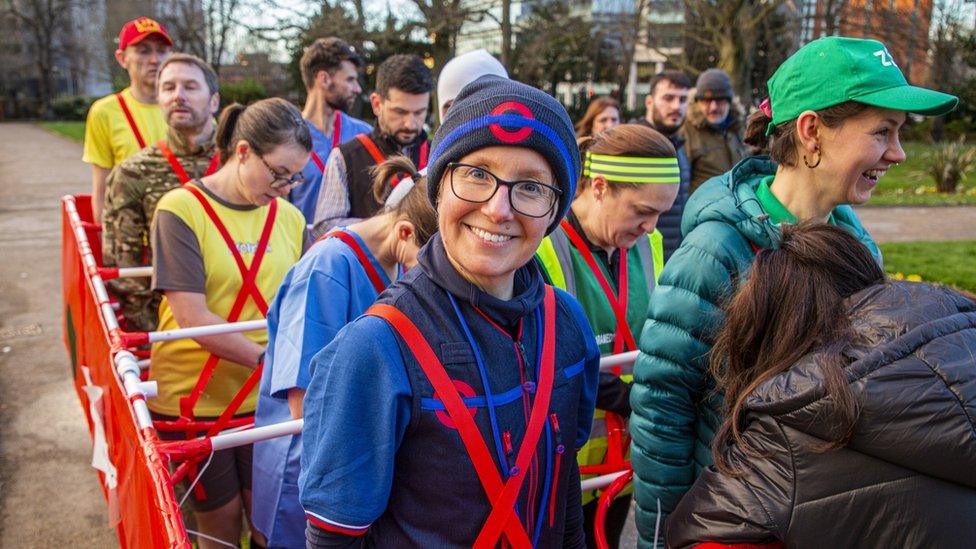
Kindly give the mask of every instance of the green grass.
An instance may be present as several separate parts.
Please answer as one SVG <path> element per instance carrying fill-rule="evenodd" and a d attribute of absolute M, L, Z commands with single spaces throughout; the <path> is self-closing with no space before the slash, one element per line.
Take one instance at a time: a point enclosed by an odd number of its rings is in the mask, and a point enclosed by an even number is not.
<path fill-rule="evenodd" d="M 54 122 L 39 122 L 38 125 L 47 130 L 69 138 L 80 143 L 84 141 L 85 122 L 81 121 L 56 121 Z"/>
<path fill-rule="evenodd" d="M 961 241 L 927 242 L 904 242 L 881 244 L 886 271 L 896 278 L 916 275 L 926 282 L 938 282 L 976 293 L 976 240 L 963 240 Z"/>
<path fill-rule="evenodd" d="M 932 145 L 919 142 L 908 142 L 903 144 L 907 157 L 906 161 L 898 166 L 891 167 L 880 182 L 867 206 L 918 205 L 976 205 L 976 173 L 964 180 L 959 191 L 954 194 L 946 194 L 936 193 L 934 189 L 935 183 L 932 177 L 927 173 L 928 155 L 933 149 Z"/>

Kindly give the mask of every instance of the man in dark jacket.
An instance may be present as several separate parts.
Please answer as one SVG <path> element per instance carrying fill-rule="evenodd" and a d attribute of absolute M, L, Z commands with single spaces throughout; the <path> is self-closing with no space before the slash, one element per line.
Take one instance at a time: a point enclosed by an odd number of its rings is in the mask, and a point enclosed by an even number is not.
<path fill-rule="evenodd" d="M 417 55 L 398 54 L 386 59 L 377 70 L 377 88 L 370 96 L 370 103 L 378 121 L 375 128 L 370 134 L 362 134 L 332 150 L 326 163 L 326 169 L 315 210 L 313 237 L 323 234 L 330 228 L 371 216 L 379 210 L 381 205 L 373 195 L 372 178 L 368 170 L 394 154 L 403 154 L 411 158 L 419 170 L 426 166 L 428 143 L 424 125 L 428 110 L 433 82 L 432 73 Z"/>
<path fill-rule="evenodd" d="M 712 177 L 726 172 L 747 154 L 747 147 L 743 140 L 743 125 L 742 114 L 733 101 L 734 93 L 729 75 L 720 69 L 714 68 L 703 71 L 698 78 L 686 121 L 679 132 L 685 141 L 685 151 L 691 166 L 691 182 L 689 192 L 693 193 L 703 182 Z"/>
<path fill-rule="evenodd" d="M 645 99 L 646 113 L 644 118 L 635 122 L 653 128 L 668 137 L 676 149 L 681 175 L 681 180 L 678 195 L 671 209 L 660 216 L 656 227 L 663 234 L 664 255 L 666 261 L 678 247 L 682 241 L 681 228 L 681 219 L 690 191 L 691 168 L 684 147 L 684 139 L 678 132 L 684 122 L 688 106 L 688 96 L 691 85 L 690 78 L 681 71 L 669 70 L 657 74 L 650 80 L 650 90 Z"/>
<path fill-rule="evenodd" d="M 824 452 L 822 444 L 837 434 L 829 432 L 831 399 L 825 397 L 825 380 L 816 351 L 804 357 L 789 370 L 763 383 L 748 397 L 742 415 L 748 419 L 741 436 L 770 457 L 746 455 L 738 445 L 731 445 L 724 454 L 743 474 L 734 478 L 708 467 L 668 519 L 666 540 L 669 548 L 691 548 L 706 540 L 718 547 L 734 544 L 757 546 L 784 542 L 789 547 L 853 547 L 970 548 L 976 545 L 976 431 L 973 427 L 973 412 L 976 408 L 976 303 L 949 289 L 920 283 L 895 282 L 868 287 L 847 300 L 853 334 L 852 346 L 842 353 L 851 363 L 845 370 L 859 412 L 849 442 L 842 448 Z"/>

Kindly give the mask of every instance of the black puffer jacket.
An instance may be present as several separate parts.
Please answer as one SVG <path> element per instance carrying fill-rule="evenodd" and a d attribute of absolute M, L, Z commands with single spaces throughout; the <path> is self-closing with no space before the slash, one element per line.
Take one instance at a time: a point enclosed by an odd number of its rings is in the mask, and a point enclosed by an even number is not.
<path fill-rule="evenodd" d="M 773 454 L 769 460 L 748 457 L 736 445 L 727 450 L 732 464 L 746 471 L 740 478 L 731 478 L 708 468 L 668 519 L 666 545 L 682 549 L 703 541 L 750 543 L 784 542 L 787 547 L 851 547 L 976 548 L 976 304 L 949 290 L 924 284 L 893 283 L 866 289 L 849 299 L 856 344 L 846 354 L 851 361 L 847 375 L 861 411 L 850 443 L 844 448 L 820 454 L 813 449 L 827 434 L 819 419 L 824 412 L 822 375 L 811 354 L 790 370 L 762 385 L 748 400 L 745 436 L 756 449 Z"/>

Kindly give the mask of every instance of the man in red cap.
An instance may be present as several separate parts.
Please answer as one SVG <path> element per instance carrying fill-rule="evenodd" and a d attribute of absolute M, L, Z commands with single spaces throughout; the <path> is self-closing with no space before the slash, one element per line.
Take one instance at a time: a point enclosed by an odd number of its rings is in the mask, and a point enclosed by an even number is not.
<path fill-rule="evenodd" d="M 83 160 L 92 165 L 92 206 L 95 222 L 101 222 L 106 178 L 114 166 L 146 146 L 165 138 L 167 127 L 156 99 L 156 79 L 159 66 L 171 52 L 173 41 L 164 26 L 149 17 L 141 17 L 125 23 L 120 32 L 118 49 L 114 52 L 116 59 L 129 75 L 130 85 L 121 91 L 95 101 L 89 111 L 86 124 Z"/>

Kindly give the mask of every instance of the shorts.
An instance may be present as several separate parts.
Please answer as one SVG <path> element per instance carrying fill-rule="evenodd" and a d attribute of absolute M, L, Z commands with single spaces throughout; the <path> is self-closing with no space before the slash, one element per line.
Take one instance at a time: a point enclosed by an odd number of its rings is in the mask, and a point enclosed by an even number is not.
<path fill-rule="evenodd" d="M 206 455 L 199 461 L 196 472 L 198 475 L 209 459 L 209 463 L 196 485 L 203 487 L 206 498 L 198 499 L 195 486 L 188 498 L 192 510 L 196 512 L 206 512 L 216 510 L 231 501 L 245 490 L 250 491 L 252 483 L 252 466 L 253 444 L 218 451 L 213 454 L 212 458 Z M 159 439 L 164 440 L 186 440 L 186 432 L 158 431 Z M 151 412 L 153 420 L 174 421 L 177 417 Z M 181 483 L 186 490 L 193 481 L 195 475 L 188 475 Z M 198 421 L 215 421 L 217 417 L 197 417 Z M 205 431 L 199 431 L 194 436 L 204 435 Z"/>

